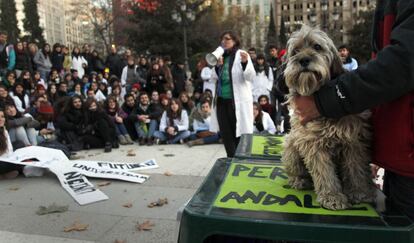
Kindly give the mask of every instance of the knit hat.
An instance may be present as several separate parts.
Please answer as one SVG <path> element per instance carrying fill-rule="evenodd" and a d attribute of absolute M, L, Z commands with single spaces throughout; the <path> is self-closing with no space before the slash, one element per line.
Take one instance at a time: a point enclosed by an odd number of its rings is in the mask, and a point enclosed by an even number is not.
<path fill-rule="evenodd" d="M 139 90 L 141 89 L 141 85 L 138 83 L 136 83 L 132 85 L 132 88 L 137 88 L 135 89 Z"/>
<path fill-rule="evenodd" d="M 39 105 L 38 112 L 39 114 L 50 115 L 54 113 L 53 107 L 47 102 L 45 101 L 43 102 L 41 102 L 40 107 Z"/>
<path fill-rule="evenodd" d="M 36 90 L 46 90 L 45 86 L 42 84 L 37 84 L 36 86 Z"/>

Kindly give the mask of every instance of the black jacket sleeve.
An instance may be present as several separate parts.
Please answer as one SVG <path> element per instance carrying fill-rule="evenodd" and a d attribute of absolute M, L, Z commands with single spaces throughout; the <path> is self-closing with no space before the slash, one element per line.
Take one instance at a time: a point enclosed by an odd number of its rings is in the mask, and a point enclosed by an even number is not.
<path fill-rule="evenodd" d="M 342 74 L 324 86 L 314 95 L 317 108 L 323 116 L 331 118 L 338 118 L 348 114 L 358 113 L 362 111 L 393 100 L 402 96 L 414 90 L 414 0 L 400 4 L 397 17 L 391 35 L 391 44 L 386 47 L 377 53 L 377 57 L 354 71 Z"/>

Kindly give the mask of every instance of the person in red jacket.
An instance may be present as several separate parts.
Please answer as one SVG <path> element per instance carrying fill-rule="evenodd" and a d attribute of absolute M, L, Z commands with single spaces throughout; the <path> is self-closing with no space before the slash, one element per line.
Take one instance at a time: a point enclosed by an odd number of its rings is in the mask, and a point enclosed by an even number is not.
<path fill-rule="evenodd" d="M 296 111 L 303 125 L 320 116 L 331 118 L 338 118 L 350 114 L 358 113 L 368 109 L 372 109 L 372 117 L 374 132 L 374 141 L 373 162 L 385 169 L 384 192 L 387 197 L 387 201 L 414 220 L 414 68 L 414 0 L 385 0 L 377 2 L 372 43 L 374 48 L 373 59 L 352 72 L 347 72 L 332 80 L 311 96 L 301 96 L 295 98 Z"/>

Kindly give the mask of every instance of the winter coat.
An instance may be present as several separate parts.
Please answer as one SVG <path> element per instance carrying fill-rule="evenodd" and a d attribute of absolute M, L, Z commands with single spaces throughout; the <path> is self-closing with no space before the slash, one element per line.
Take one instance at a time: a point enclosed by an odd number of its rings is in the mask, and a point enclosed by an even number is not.
<path fill-rule="evenodd" d="M 34 57 L 33 61 L 35 62 L 38 71 L 43 71 L 50 72 L 51 68 L 52 68 L 52 64 L 50 59 L 49 56 L 45 56 L 42 51 L 43 50 L 39 50 Z"/>
<path fill-rule="evenodd" d="M 121 77 L 122 72 L 123 64 L 122 60 L 118 54 L 109 54 L 106 60 L 106 65 L 109 69 L 109 70 L 112 75 L 116 75 L 118 78 Z"/>
<path fill-rule="evenodd" d="M 11 98 L 12 97 L 13 100 L 17 110 L 22 113 L 25 113 L 26 109 L 30 108 L 30 103 L 29 96 L 26 94 L 25 94 L 23 99 L 26 108 L 23 108 L 23 103 L 21 99 L 13 94 L 13 92 L 9 92 Z"/>
<path fill-rule="evenodd" d="M 252 81 L 256 73 L 252 62 L 249 56 L 248 61 L 244 69 L 242 67 L 240 54 L 241 50 L 237 50 L 234 57 L 234 61 L 231 70 L 231 79 L 233 91 L 233 97 L 235 106 L 236 120 L 237 120 L 236 127 L 236 137 L 239 137 L 243 134 L 253 134 L 253 98 L 251 90 Z M 219 132 L 219 127 L 217 119 L 216 104 L 214 104 L 213 107 L 211 121 L 210 131 L 215 132 Z M 219 75 L 216 70 L 212 72 L 211 79 L 213 82 L 217 83 Z"/>
<path fill-rule="evenodd" d="M 378 2 L 376 7 L 373 36 L 373 45 L 376 58 L 361 66 L 356 70 L 342 74 L 329 82 L 314 94 L 316 106 L 322 115 L 329 118 L 337 118 L 347 115 L 361 112 L 366 109 L 375 107 L 372 116 L 374 131 L 374 163 L 397 174 L 414 178 L 413 133 L 414 115 L 413 117 L 414 86 L 414 0 L 401 0 L 397 1 L 386 0 Z"/>
<path fill-rule="evenodd" d="M 33 72 L 31 60 L 30 56 L 27 52 L 23 51 L 24 52 L 16 52 L 16 60 L 15 69 L 18 70 L 26 70 L 32 73 Z"/>
<path fill-rule="evenodd" d="M 63 64 L 65 56 L 62 54 L 64 53 L 52 52 L 51 57 L 52 68 L 57 70 L 60 73 L 63 68 Z"/>

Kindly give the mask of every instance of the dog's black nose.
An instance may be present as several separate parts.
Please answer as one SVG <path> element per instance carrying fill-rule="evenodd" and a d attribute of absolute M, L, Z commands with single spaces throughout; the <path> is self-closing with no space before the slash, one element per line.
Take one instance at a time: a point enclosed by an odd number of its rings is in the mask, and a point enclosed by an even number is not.
<path fill-rule="evenodd" d="M 311 58 L 307 57 L 304 57 L 306 58 L 301 58 L 303 59 L 299 60 L 299 64 L 300 63 L 302 67 L 307 67 L 311 61 Z"/>

